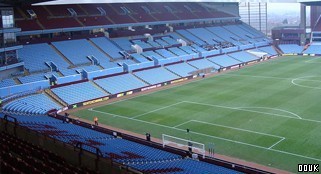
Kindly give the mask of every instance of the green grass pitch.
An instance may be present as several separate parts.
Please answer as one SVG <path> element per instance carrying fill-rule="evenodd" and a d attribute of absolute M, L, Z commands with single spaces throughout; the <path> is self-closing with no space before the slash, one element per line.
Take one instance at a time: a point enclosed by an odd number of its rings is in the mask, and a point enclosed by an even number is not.
<path fill-rule="evenodd" d="M 205 144 L 211 143 L 215 144 L 216 153 L 222 154 L 297 173 L 297 164 L 308 163 L 321 163 L 321 58 L 316 57 L 288 56 L 233 71 L 227 72 L 179 86 L 175 86 L 145 95 L 142 95 L 108 104 L 104 106 L 79 111 L 73 114 L 92 121 L 94 116 L 98 116 L 100 123 L 142 134 L 150 132 L 153 137 L 161 138 L 162 133 L 183 138 L 190 136 L 193 141 L 201 142 Z M 185 134 L 188 127 L 191 131 L 190 135 Z"/>

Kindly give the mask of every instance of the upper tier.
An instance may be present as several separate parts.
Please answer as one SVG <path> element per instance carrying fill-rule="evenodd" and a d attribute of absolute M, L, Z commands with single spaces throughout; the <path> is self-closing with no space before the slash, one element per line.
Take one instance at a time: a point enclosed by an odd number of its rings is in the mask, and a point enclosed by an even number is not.
<path fill-rule="evenodd" d="M 66 28 L 88 27 L 97 26 L 114 26 L 114 27 L 127 25 L 162 24 L 173 22 L 190 21 L 195 21 L 205 19 L 240 18 L 234 13 L 238 8 L 237 4 L 233 3 L 227 6 L 220 3 L 213 3 L 210 7 L 202 5 L 201 3 L 165 3 L 127 3 L 99 4 L 73 5 L 34 6 L 18 6 L 14 7 L 15 13 L 15 18 L 16 26 L 20 28 L 24 31 L 47 30 L 51 29 Z M 35 12 L 35 17 L 31 18 L 30 12 L 31 13 Z"/>

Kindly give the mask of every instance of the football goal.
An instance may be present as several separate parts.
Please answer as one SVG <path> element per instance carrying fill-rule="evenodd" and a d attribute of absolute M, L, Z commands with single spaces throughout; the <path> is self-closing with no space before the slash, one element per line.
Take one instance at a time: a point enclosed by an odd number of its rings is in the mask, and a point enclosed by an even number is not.
<path fill-rule="evenodd" d="M 191 149 L 193 153 L 196 153 L 201 154 L 205 159 L 205 153 L 206 153 L 205 149 L 205 145 L 201 143 L 185 139 L 172 136 L 164 134 L 162 134 L 162 139 L 163 147 L 168 146 L 178 148 L 185 150 L 189 150 Z"/>

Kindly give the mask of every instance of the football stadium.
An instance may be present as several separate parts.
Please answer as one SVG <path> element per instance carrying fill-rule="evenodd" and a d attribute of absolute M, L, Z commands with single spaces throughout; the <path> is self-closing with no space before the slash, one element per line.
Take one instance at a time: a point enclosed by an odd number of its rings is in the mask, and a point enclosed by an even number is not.
<path fill-rule="evenodd" d="M 94 0 L 80 1 L 58 0 L 1 0 L 0 47 L 0 173 L 35 174 L 188 174 L 234 174 L 243 173 L 256 174 L 279 173 L 318 173 L 321 158 L 321 1 L 307 0 L 258 1 L 254 0 L 218 0 L 206 1 L 180 0 L 176 1 L 166 0 L 139 1 L 125 0 Z M 271 27 L 268 21 L 268 5 L 275 2 L 299 5 L 298 23 L 294 25 Z M 282 24 L 288 23 L 287 18 Z"/>

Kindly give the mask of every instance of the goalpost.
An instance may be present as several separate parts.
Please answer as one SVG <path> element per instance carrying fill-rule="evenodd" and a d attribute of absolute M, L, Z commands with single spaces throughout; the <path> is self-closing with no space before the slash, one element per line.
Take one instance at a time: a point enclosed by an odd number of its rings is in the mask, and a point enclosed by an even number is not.
<path fill-rule="evenodd" d="M 197 153 L 202 154 L 203 158 L 205 158 L 205 152 L 206 154 L 205 146 L 204 144 L 197 142 L 185 139 L 172 136 L 164 134 L 162 134 L 162 139 L 163 147 L 167 146 L 183 148 L 185 150 L 189 150 L 189 148 L 191 148 L 193 153 L 194 152 Z"/>

